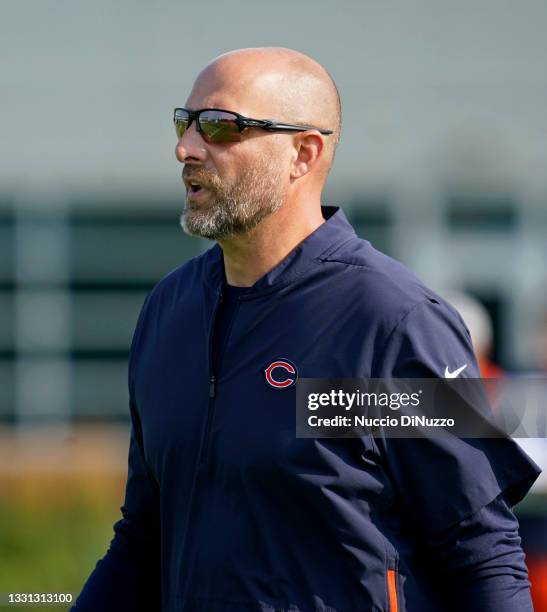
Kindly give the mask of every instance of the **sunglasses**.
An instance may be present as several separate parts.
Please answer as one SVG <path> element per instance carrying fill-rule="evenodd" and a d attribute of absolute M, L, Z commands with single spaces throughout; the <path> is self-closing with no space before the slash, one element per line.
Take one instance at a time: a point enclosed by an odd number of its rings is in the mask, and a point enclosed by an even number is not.
<path fill-rule="evenodd" d="M 251 127 L 271 131 L 278 131 L 299 132 L 311 130 L 316 130 L 325 135 L 331 135 L 332 131 L 305 125 L 295 125 L 268 120 L 261 120 L 249 118 L 234 112 L 221 109 L 209 108 L 192 111 L 184 108 L 174 108 L 174 123 L 177 136 L 180 140 L 195 119 L 198 131 L 206 142 L 216 144 L 241 141 L 243 131 Z"/>

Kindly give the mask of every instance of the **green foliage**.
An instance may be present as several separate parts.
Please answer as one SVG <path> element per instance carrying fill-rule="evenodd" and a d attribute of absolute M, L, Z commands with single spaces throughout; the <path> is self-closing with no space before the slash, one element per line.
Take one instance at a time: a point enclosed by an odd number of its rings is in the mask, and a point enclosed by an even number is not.
<path fill-rule="evenodd" d="M 29 495 L 29 487 L 23 492 L 8 487 L 9 496 L 0 482 L 0 593 L 71 593 L 78 594 L 97 561 L 105 554 L 113 534 L 112 525 L 120 516 L 121 497 L 112 494 L 112 487 L 105 486 L 103 491 L 97 483 L 87 486 L 85 479 L 77 483 L 57 480 L 49 487 L 43 481 L 34 493 Z M 55 610 L 59 612 L 69 608 L 62 605 L 40 607 L 35 604 L 31 606 L 18 606 L 0 607 L 0 609 Z"/>

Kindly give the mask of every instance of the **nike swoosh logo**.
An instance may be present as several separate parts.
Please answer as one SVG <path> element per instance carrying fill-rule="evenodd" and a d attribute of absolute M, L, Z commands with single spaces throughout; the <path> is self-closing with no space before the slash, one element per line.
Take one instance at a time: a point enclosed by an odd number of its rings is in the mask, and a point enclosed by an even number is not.
<path fill-rule="evenodd" d="M 458 377 L 458 376 L 467 366 L 467 364 L 464 364 L 464 365 L 457 369 L 452 372 L 449 371 L 448 366 L 445 367 L 444 376 L 445 378 L 450 379 Z"/>

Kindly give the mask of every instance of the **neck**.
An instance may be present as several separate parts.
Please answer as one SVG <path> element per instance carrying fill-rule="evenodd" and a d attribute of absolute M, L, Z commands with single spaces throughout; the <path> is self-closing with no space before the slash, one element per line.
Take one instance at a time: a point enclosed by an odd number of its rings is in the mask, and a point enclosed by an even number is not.
<path fill-rule="evenodd" d="M 280 210 L 266 218 L 253 230 L 249 233 L 219 242 L 223 251 L 225 271 L 227 282 L 232 286 L 249 287 L 275 267 L 295 248 L 324 222 L 319 202 L 313 209 L 310 205 L 298 207 L 283 206 Z"/>

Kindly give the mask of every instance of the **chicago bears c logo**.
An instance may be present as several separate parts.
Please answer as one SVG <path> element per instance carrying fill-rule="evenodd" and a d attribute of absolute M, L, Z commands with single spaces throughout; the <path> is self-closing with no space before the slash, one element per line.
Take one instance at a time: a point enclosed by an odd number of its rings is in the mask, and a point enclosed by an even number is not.
<path fill-rule="evenodd" d="M 272 362 L 264 371 L 266 382 L 272 387 L 279 390 L 285 389 L 295 384 L 298 377 L 298 373 L 295 365 L 289 360 L 284 358 L 280 358 Z"/>

